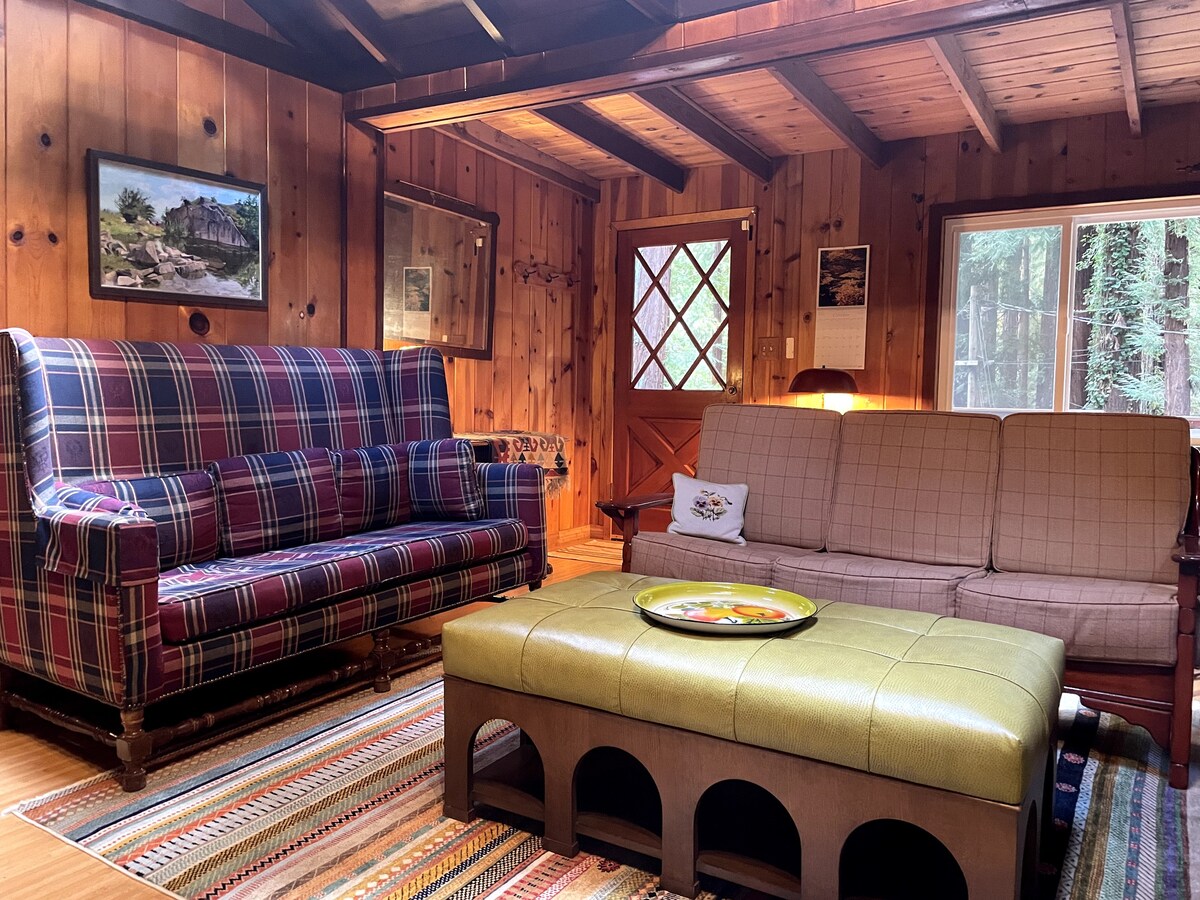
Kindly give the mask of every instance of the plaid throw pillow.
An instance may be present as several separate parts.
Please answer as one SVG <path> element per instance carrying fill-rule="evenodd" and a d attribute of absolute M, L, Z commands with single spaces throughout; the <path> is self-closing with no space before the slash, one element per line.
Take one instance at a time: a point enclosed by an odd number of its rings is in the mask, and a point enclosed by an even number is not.
<path fill-rule="evenodd" d="M 408 452 L 405 444 L 393 444 L 333 451 L 333 458 L 345 532 L 349 534 L 383 528 L 407 522 L 411 519 Z"/>
<path fill-rule="evenodd" d="M 224 555 L 239 556 L 337 538 L 343 534 L 331 456 L 327 449 L 315 448 L 296 451 L 266 453 L 221 460 L 210 465 L 216 486 L 221 522 L 221 548 Z"/>
<path fill-rule="evenodd" d="M 484 500 L 476 478 L 474 452 L 470 441 L 462 439 L 443 439 L 431 441 L 408 442 L 410 496 L 414 515 L 429 519 L 471 520 L 481 518 L 484 513 Z"/>
<path fill-rule="evenodd" d="M 157 524 L 160 571 L 166 571 L 184 564 L 204 562 L 216 558 L 218 545 L 217 510 L 213 478 L 206 472 L 190 472 L 181 474 L 126 480 L 99 481 L 82 484 L 77 487 L 134 504 Z"/>

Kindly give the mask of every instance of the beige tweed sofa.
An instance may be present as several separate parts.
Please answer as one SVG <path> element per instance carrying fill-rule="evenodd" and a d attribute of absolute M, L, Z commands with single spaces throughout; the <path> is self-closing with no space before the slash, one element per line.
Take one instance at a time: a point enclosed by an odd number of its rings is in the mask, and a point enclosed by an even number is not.
<path fill-rule="evenodd" d="M 1164 417 L 1110 414 L 1036 413 L 995 416 L 921 411 L 834 412 L 787 407 L 719 405 L 705 411 L 696 477 L 750 486 L 742 547 L 668 533 L 638 533 L 638 510 L 671 502 L 669 493 L 597 504 L 621 525 L 627 543 L 624 569 L 646 575 L 765 584 L 823 599 L 923 611 L 1024 628 L 1063 639 L 1068 655 L 1067 686 L 1091 707 L 1111 711 L 1147 728 L 1172 754 L 1171 784 L 1186 787 L 1200 550 L 1195 534 L 1195 463 L 1186 420 Z"/>

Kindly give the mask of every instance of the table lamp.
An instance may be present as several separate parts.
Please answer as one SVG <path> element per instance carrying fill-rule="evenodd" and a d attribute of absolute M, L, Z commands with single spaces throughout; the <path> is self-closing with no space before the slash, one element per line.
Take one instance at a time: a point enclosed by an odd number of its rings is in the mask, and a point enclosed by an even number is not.
<path fill-rule="evenodd" d="M 855 378 L 844 370 L 821 367 L 802 370 L 795 375 L 788 389 L 788 393 L 818 393 L 822 395 L 824 408 L 844 413 L 853 407 L 853 394 L 859 393 Z"/>

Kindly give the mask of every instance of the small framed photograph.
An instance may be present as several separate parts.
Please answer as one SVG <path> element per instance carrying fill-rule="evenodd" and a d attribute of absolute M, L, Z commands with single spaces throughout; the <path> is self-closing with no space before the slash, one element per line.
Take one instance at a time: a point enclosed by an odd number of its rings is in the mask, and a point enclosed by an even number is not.
<path fill-rule="evenodd" d="M 828 308 L 865 307 L 867 300 L 869 264 L 869 245 L 819 249 L 818 274 L 818 308 Z"/>
<path fill-rule="evenodd" d="M 96 298 L 258 309 L 267 309 L 266 222 L 266 190 L 264 185 L 111 153 L 88 150 L 89 273 L 90 293 Z"/>

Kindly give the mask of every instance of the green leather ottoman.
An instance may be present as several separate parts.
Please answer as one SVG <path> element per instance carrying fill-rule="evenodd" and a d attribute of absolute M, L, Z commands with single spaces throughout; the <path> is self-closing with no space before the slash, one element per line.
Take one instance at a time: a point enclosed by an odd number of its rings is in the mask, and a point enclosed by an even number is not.
<path fill-rule="evenodd" d="M 1019 630 L 921 613 L 818 601 L 818 615 L 803 627 L 774 637 L 711 636 L 680 632 L 649 623 L 631 603 L 637 591 L 669 580 L 624 573 L 595 573 L 547 587 L 449 623 L 442 634 L 446 684 L 446 815 L 467 821 L 482 804 L 545 821 L 545 847 L 569 856 L 577 852 L 577 834 L 589 835 L 662 859 L 662 884 L 668 890 L 694 897 L 697 872 L 715 874 L 782 897 L 837 898 L 842 845 L 862 826 L 881 820 L 908 822 L 935 838 L 953 858 L 969 898 L 1017 898 L 1032 887 L 1041 823 L 1053 774 L 1052 737 L 1062 685 L 1064 649 L 1060 640 Z M 731 851 L 714 824 L 704 815 L 729 783 L 754 785 L 764 797 L 763 820 L 784 809 L 789 821 L 772 826 L 772 841 L 794 826 L 799 849 L 767 862 Z M 473 773 L 472 743 L 479 726 L 493 717 L 513 721 L 523 733 L 521 746 L 483 772 Z M 636 786 L 625 816 L 610 803 L 623 784 Z M 585 773 L 606 773 L 604 790 L 585 782 Z"/>

